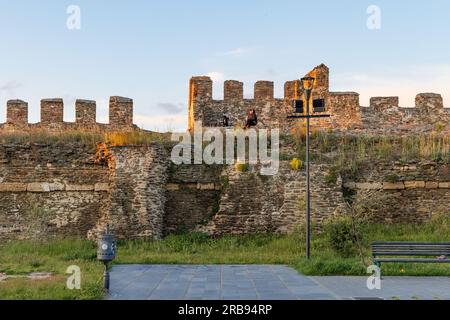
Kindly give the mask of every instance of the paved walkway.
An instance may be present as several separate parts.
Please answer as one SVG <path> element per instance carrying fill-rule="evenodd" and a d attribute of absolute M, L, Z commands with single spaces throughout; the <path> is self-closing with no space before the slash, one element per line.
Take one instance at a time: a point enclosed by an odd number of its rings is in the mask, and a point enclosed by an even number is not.
<path fill-rule="evenodd" d="M 450 277 L 411 277 L 407 276 L 391 277 L 383 277 L 380 290 L 369 290 L 366 285 L 367 277 L 353 276 L 323 276 L 321 277 L 311 277 L 314 281 L 339 295 L 343 299 L 378 298 L 393 300 L 411 300 L 415 299 L 428 300 L 450 300 Z"/>
<path fill-rule="evenodd" d="M 118 265 L 113 267 L 111 274 L 111 287 L 108 299 L 128 299 L 145 300 L 149 299 L 174 300 L 188 299 L 193 300 L 254 300 L 258 299 L 267 300 L 293 300 L 363 299 L 372 298 L 395 299 L 450 299 L 450 278 L 442 277 L 384 277 L 381 290 L 368 290 L 366 286 L 366 277 L 308 277 L 300 274 L 290 267 L 279 265 Z"/>

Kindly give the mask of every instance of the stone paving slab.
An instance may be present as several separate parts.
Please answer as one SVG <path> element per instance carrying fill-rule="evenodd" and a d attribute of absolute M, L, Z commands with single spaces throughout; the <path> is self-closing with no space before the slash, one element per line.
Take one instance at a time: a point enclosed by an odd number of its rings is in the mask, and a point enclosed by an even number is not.
<path fill-rule="evenodd" d="M 384 277 L 381 283 L 381 290 L 369 290 L 366 285 L 367 277 L 361 276 L 316 276 L 310 277 L 302 275 L 290 267 L 281 265 L 115 265 L 111 272 L 111 288 L 107 299 L 136 300 L 150 300 L 154 299 L 163 300 L 320 300 L 343 299 L 368 299 L 372 298 L 393 299 L 421 299 L 428 300 L 437 299 L 450 300 L 450 277 Z"/>
<path fill-rule="evenodd" d="M 154 299 L 169 300 L 256 300 L 262 299 L 267 300 L 329 299 L 337 298 L 330 291 L 292 269 L 286 266 L 278 265 L 116 265 L 111 272 L 111 282 L 110 293 L 106 299 L 121 299 L 150 300 Z"/>
<path fill-rule="evenodd" d="M 369 290 L 366 285 L 367 277 L 361 276 L 323 276 L 317 277 L 309 277 L 319 284 L 336 293 L 343 299 L 368 298 L 380 298 L 388 300 L 416 300 L 450 300 L 450 277 L 417 277 L 403 276 L 383 277 L 381 284 L 381 289 Z"/>

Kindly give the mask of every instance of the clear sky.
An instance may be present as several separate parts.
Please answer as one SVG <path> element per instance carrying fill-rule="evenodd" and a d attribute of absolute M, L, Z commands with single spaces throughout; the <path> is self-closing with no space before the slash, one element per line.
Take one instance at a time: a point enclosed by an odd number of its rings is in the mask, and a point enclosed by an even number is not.
<path fill-rule="evenodd" d="M 74 121 L 74 99 L 81 98 L 97 100 L 98 122 L 108 122 L 108 97 L 116 94 L 135 99 L 135 122 L 146 129 L 169 130 L 185 130 L 187 125 L 188 80 L 193 75 L 210 75 L 214 80 L 214 98 L 222 98 L 223 79 L 234 79 L 244 81 L 244 94 L 251 98 L 254 80 L 275 80 L 275 95 L 282 98 L 284 81 L 298 78 L 318 64 L 323 63 L 329 66 L 331 91 L 358 91 L 361 95 L 361 105 L 367 105 L 371 95 L 399 95 L 401 106 L 414 106 L 414 96 L 420 92 L 436 92 L 444 95 L 444 104 L 450 107 L 450 0 L 415 1 L 349 0 L 332 1 L 268 0 L 206 0 L 122 1 L 90 0 L 50 1 L 0 0 L 0 122 L 4 122 L 7 99 L 20 98 L 29 102 L 29 122 L 39 122 L 39 102 L 40 98 L 63 97 L 65 104 L 65 121 Z M 67 7 L 76 4 L 81 10 L 80 29 L 70 30 L 67 26 Z M 367 8 L 371 5 L 379 6 L 381 15 L 381 29 L 369 29 Z"/>

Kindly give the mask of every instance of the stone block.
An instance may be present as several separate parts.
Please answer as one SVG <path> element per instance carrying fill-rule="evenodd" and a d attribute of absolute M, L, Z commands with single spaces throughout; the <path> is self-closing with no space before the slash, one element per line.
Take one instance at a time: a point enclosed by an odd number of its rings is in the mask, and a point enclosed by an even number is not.
<path fill-rule="evenodd" d="M 444 189 L 450 189 L 450 182 L 439 182 L 439 188 Z"/>
<path fill-rule="evenodd" d="M 215 190 L 215 186 L 214 183 L 198 183 L 197 185 L 197 189 L 202 190 Z"/>
<path fill-rule="evenodd" d="M 356 183 L 352 181 L 347 181 L 345 182 L 344 182 L 343 186 L 346 188 L 351 189 L 355 189 L 356 187 Z"/>
<path fill-rule="evenodd" d="M 363 183 L 355 183 L 356 189 L 372 190 L 376 190 L 384 188 L 383 187 L 382 183 L 376 182 L 371 183 L 369 182 L 365 182 Z"/>
<path fill-rule="evenodd" d="M 27 184 L 23 183 L 0 183 L 0 192 L 23 192 L 27 191 Z"/>
<path fill-rule="evenodd" d="M 108 192 L 109 190 L 109 183 L 96 183 L 94 186 L 94 191 L 99 192 Z"/>
<path fill-rule="evenodd" d="M 49 183 L 50 192 L 51 191 L 64 191 L 65 189 L 65 184 L 63 183 L 56 182 L 52 183 Z"/>
<path fill-rule="evenodd" d="M 426 184 L 425 188 L 426 187 L 428 189 L 437 189 L 439 186 L 439 182 L 433 181 L 427 181 Z"/>
<path fill-rule="evenodd" d="M 383 189 L 386 190 L 398 190 L 405 189 L 405 186 L 403 182 L 383 182 Z"/>
<path fill-rule="evenodd" d="M 172 191 L 179 190 L 180 188 L 179 184 L 170 183 L 166 185 L 166 190 Z"/>
<path fill-rule="evenodd" d="M 94 185 L 90 184 L 66 184 L 65 188 L 67 192 L 68 191 L 94 191 Z"/>
<path fill-rule="evenodd" d="M 405 188 L 408 189 L 425 188 L 425 181 L 405 181 L 404 184 Z"/>
<path fill-rule="evenodd" d="M 36 182 L 32 183 L 28 183 L 27 187 L 27 191 L 30 192 L 50 192 L 50 184 L 47 182 Z"/>

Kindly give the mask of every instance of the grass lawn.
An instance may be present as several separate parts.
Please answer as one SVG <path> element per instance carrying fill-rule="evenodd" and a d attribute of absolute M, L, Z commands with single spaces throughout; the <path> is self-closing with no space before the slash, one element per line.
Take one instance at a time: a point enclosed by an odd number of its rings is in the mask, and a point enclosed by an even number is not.
<path fill-rule="evenodd" d="M 169 236 L 163 241 L 126 241 L 118 243 L 118 255 L 115 263 L 176 264 L 218 264 L 227 263 L 238 264 L 242 263 L 257 264 L 287 264 L 308 275 L 365 275 L 366 264 L 370 264 L 370 242 L 376 240 L 425 241 L 450 241 L 450 218 L 445 218 L 421 225 L 372 225 L 364 235 L 362 252 L 365 261 L 356 253 L 345 258 L 333 250 L 326 234 L 314 235 L 312 242 L 312 259 L 308 261 L 304 259 L 305 246 L 302 232 L 290 235 L 267 235 L 229 236 L 214 238 L 195 233 Z M 101 299 L 103 294 L 102 289 L 102 264 L 96 261 L 96 247 L 95 243 L 79 239 L 61 239 L 43 243 L 24 241 L 13 242 L 0 245 L 0 273 L 11 275 L 25 275 L 31 272 L 50 272 L 54 274 L 52 278 L 44 280 L 30 280 L 23 278 L 13 278 L 0 282 L 0 299 Z M 450 264 L 386 264 L 382 267 L 384 275 L 417 275 L 426 276 L 441 275 L 450 276 Z M 64 274 L 69 265 L 78 265 L 81 269 L 81 290 L 68 290 L 65 285 L 68 275 Z"/>

